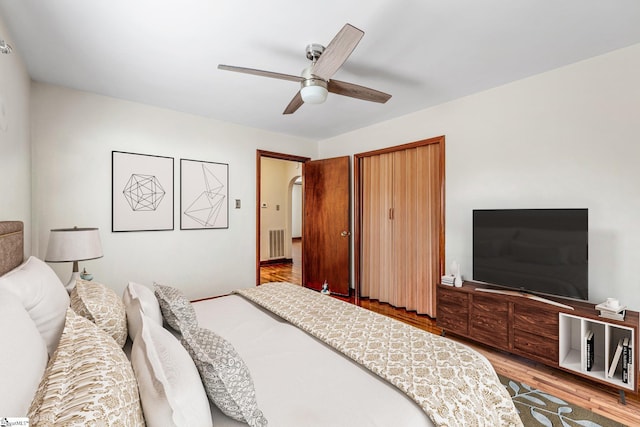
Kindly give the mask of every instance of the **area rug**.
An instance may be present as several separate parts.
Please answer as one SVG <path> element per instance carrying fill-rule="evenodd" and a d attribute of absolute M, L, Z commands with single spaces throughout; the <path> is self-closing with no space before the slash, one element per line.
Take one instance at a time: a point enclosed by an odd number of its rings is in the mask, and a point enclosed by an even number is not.
<path fill-rule="evenodd" d="M 535 389 L 526 384 L 515 381 L 503 376 L 499 375 L 501 382 L 509 392 L 512 397 L 516 408 L 525 427 L 533 426 L 562 427 L 624 427 L 624 424 L 618 423 L 584 408 L 572 404 L 540 390 Z"/>

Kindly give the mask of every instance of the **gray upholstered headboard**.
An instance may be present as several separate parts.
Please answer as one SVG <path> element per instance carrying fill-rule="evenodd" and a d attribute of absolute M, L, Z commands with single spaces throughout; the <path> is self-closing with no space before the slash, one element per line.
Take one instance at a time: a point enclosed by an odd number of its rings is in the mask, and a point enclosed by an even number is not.
<path fill-rule="evenodd" d="M 24 254 L 24 225 L 22 221 L 0 221 L 0 276 L 18 266 L 23 262 Z"/>

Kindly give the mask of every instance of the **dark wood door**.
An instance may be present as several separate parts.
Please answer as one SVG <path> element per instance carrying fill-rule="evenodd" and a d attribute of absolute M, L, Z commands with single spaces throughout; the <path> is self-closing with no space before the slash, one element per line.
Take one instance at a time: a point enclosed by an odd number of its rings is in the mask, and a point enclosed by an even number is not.
<path fill-rule="evenodd" d="M 349 156 L 335 158 L 309 161 L 304 164 L 303 175 L 304 204 L 303 209 L 303 249 L 302 262 L 303 286 L 319 291 L 326 280 L 332 293 L 348 296 L 350 289 L 350 223 L 349 219 L 350 209 L 350 191 Z"/>

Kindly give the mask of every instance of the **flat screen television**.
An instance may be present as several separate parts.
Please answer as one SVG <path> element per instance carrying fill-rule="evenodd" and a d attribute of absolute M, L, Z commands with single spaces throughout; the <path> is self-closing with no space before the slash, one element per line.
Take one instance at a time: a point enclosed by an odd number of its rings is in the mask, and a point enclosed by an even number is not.
<path fill-rule="evenodd" d="M 535 294 L 552 295 L 588 301 L 588 209 L 493 209 L 493 210 L 473 210 L 473 280 L 497 286 Z"/>

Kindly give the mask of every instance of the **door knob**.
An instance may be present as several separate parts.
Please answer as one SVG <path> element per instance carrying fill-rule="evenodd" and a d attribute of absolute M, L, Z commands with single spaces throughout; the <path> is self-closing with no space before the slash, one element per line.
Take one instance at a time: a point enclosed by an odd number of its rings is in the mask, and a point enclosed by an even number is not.
<path fill-rule="evenodd" d="M 350 232 L 348 231 L 342 231 L 341 234 L 342 237 L 346 237 L 350 235 Z"/>

